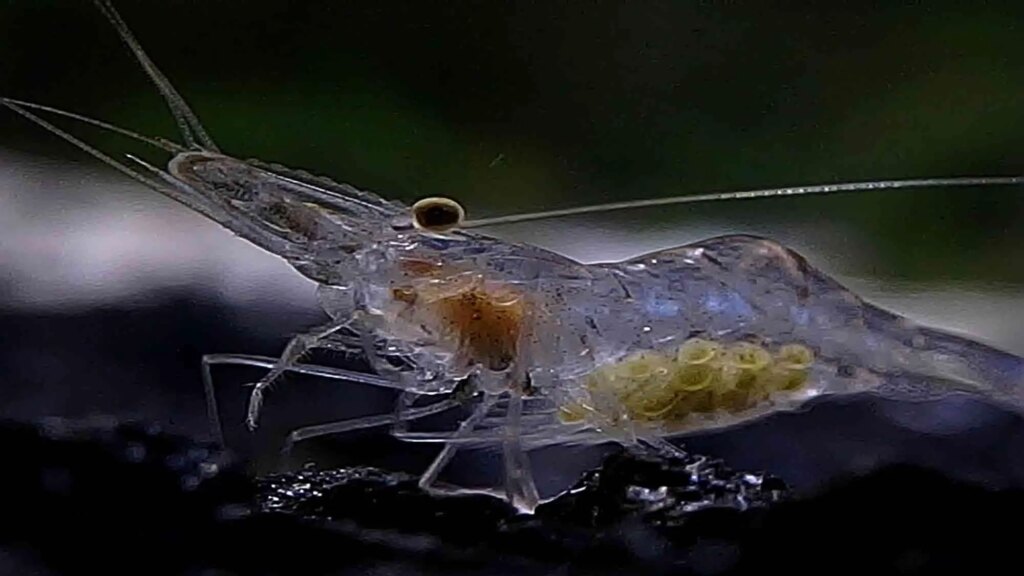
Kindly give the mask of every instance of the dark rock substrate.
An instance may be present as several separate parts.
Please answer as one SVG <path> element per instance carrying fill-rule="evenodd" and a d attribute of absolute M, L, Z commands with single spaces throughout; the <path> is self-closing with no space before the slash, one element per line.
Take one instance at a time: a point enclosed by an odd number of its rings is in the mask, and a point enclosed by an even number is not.
<path fill-rule="evenodd" d="M 949 480 L 941 473 L 909 468 L 889 468 L 837 485 L 819 495 L 792 496 L 780 479 L 730 470 L 720 462 L 697 457 L 617 452 L 564 496 L 541 506 L 534 516 L 518 515 L 501 500 L 485 495 L 435 496 L 417 490 L 414 478 L 373 469 L 306 470 L 252 481 L 223 451 L 139 424 L 52 421 L 39 424 L 0 422 L 0 440 L 6 463 L 0 477 L 4 506 L 0 521 L 0 571 L 64 574 L 532 574 L 761 574 L 775 569 L 793 572 L 932 573 L 991 571 L 1016 561 L 1014 522 L 1024 511 L 1021 492 L 995 492 Z"/>

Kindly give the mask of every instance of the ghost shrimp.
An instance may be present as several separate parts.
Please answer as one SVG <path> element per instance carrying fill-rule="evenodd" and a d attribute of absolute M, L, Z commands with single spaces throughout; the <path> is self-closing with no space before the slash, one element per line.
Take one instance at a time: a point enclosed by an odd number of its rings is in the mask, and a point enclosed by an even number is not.
<path fill-rule="evenodd" d="M 816 396 L 871 392 L 908 400 L 967 389 L 1024 410 L 1024 359 L 970 340 L 928 328 L 863 301 L 791 250 L 766 238 L 744 235 L 723 236 L 615 262 L 586 264 L 529 244 L 508 242 L 477 230 L 508 223 L 657 204 L 931 186 L 1021 184 L 1021 177 L 939 178 L 809 186 L 641 201 L 473 221 L 453 199 L 429 198 L 410 207 L 366 191 L 287 168 L 223 154 L 180 95 L 146 55 L 108 0 L 96 0 L 167 102 L 181 131 L 182 143 L 152 139 L 76 114 L 12 99 L 0 103 L 147 186 L 169 196 L 287 262 L 315 284 L 329 323 L 293 338 L 278 358 L 225 354 L 204 357 L 203 378 L 212 400 L 211 365 L 246 364 L 269 369 L 252 389 L 245 421 L 256 428 L 270 387 L 288 371 L 401 390 L 394 413 L 318 425 L 293 431 L 288 442 L 389 424 L 400 439 L 441 444 L 440 453 L 420 478 L 420 486 L 430 488 L 458 450 L 467 447 L 499 447 L 504 458 L 505 496 L 521 510 L 531 510 L 539 503 L 527 452 L 543 445 L 609 441 L 665 447 L 672 436 L 740 423 L 776 411 L 797 408 Z M 126 135 L 171 154 L 165 170 L 132 157 L 133 165 L 119 162 L 46 121 L 38 112 L 69 118 Z M 373 374 L 300 363 L 314 348 L 341 351 L 366 357 Z M 405 423 L 467 405 L 472 413 L 449 432 L 411 433 Z"/>

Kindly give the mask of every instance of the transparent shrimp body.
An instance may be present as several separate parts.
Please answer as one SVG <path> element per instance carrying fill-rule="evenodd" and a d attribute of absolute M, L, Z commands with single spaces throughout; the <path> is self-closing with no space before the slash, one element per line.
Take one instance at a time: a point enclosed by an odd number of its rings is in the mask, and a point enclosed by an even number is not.
<path fill-rule="evenodd" d="M 557 442 L 566 437 L 559 423 L 599 430 L 627 441 L 733 424 L 822 395 L 874 391 L 902 398 L 929 397 L 955 390 L 969 390 L 1020 406 L 1024 397 L 1024 360 L 984 345 L 926 328 L 866 303 L 791 250 L 765 238 L 740 235 L 725 236 L 613 263 L 584 264 L 535 246 L 512 243 L 467 229 L 437 233 L 412 225 L 410 208 L 367 192 L 213 154 L 185 152 L 170 162 L 170 173 L 198 204 L 248 239 L 288 260 L 296 269 L 319 284 L 324 306 L 340 328 L 316 337 L 309 346 L 349 350 L 366 355 L 381 374 L 418 393 L 449 393 L 467 379 L 490 395 L 513 393 L 544 400 L 562 417 L 534 432 L 532 442 Z M 704 367 L 698 367 L 702 343 L 719 348 Z M 798 369 L 800 383 L 778 384 L 779 372 Z M 698 375 L 715 366 L 705 383 Z"/>
<path fill-rule="evenodd" d="M 248 417 L 251 426 L 258 420 L 264 391 L 309 348 L 340 349 L 363 354 L 389 384 L 420 396 L 451 393 L 467 382 L 481 395 L 473 414 L 450 434 L 433 437 L 446 445 L 421 482 L 429 487 L 458 446 L 473 443 L 503 447 L 510 500 L 528 511 L 537 501 L 524 452 L 540 445 L 573 442 L 658 442 L 666 436 L 736 424 L 774 411 L 796 408 L 815 396 L 873 391 L 911 400 L 966 389 L 1024 407 L 1024 360 L 978 343 L 922 327 L 866 303 L 787 248 L 763 238 L 734 234 L 613 263 L 584 264 L 535 246 L 506 242 L 468 229 L 438 234 L 412 225 L 410 208 L 363 191 L 216 154 L 186 152 L 171 161 L 169 175 L 188 199 L 249 240 L 281 256 L 319 285 L 323 303 L 334 322 L 325 330 L 296 337 L 253 391 Z M 320 428 L 315 432 L 349 430 L 358 422 Z"/>
<path fill-rule="evenodd" d="M 819 395 L 874 391 L 912 400 L 964 388 L 1018 404 L 1024 394 L 1024 360 L 974 342 L 925 328 L 864 302 L 790 250 L 767 239 L 748 236 L 725 236 L 619 263 L 584 265 L 534 247 L 503 243 L 474 233 L 451 236 L 401 235 L 364 253 L 363 259 L 374 259 L 375 280 L 365 284 L 363 309 L 373 312 L 379 337 L 394 339 L 423 375 L 444 374 L 453 379 L 473 376 L 483 389 L 495 393 L 515 389 L 550 401 L 561 424 L 601 430 L 621 439 L 655 437 L 732 424 L 781 409 L 794 408 Z M 556 426 L 545 433 L 561 437 Z"/>

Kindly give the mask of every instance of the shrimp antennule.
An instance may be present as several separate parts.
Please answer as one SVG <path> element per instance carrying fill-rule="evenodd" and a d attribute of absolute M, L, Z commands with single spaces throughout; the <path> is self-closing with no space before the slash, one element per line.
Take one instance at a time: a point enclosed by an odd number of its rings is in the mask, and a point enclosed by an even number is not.
<path fill-rule="evenodd" d="M 0 98 L 0 105 L 4 106 L 39 126 L 82 150 L 133 179 L 153 189 L 174 197 L 181 195 L 176 191 L 157 181 L 145 176 L 77 138 L 27 110 L 26 108 L 33 108 L 44 110 L 90 123 L 102 128 L 115 131 L 165 149 L 167 148 L 143 136 L 137 135 L 126 130 L 121 130 L 111 125 L 79 115 L 54 109 L 40 105 L 30 104 L 7 98 Z"/>
<path fill-rule="evenodd" d="M 7 98 L 0 98 L 0 104 L 24 117 L 30 121 L 133 179 L 154 190 L 159 192 L 216 221 L 222 221 L 227 218 L 222 209 L 182 182 L 172 177 L 164 171 L 155 168 L 132 156 L 127 157 L 154 174 L 160 179 L 155 179 L 117 160 L 31 112 L 27 108 L 34 108 L 57 114 L 94 125 L 103 129 L 116 132 L 160 148 L 169 151 L 169 147 L 151 139 L 84 116 L 40 105 L 24 103 Z"/>
<path fill-rule="evenodd" d="M 40 104 L 10 98 L 0 97 L 0 103 L 20 114 L 15 106 L 24 108 L 33 109 L 65 117 L 91 125 L 107 131 L 116 133 L 171 153 L 185 152 L 187 149 L 178 144 L 162 138 L 146 136 L 138 133 L 103 121 L 80 114 Z"/>
<path fill-rule="evenodd" d="M 190 147 L 219 153 L 218 147 L 209 136 L 196 115 L 166 77 L 152 61 L 143 49 L 119 14 L 109 0 L 94 0 L 95 5 L 104 14 L 133 53 L 140 64 L 162 95 L 177 123 L 185 144 Z"/>

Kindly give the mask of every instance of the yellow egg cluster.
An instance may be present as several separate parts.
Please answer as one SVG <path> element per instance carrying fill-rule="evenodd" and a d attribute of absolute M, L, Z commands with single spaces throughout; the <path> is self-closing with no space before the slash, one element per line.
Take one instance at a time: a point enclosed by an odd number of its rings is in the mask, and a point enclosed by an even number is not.
<path fill-rule="evenodd" d="M 599 369 L 589 376 L 586 383 L 588 402 L 572 402 L 562 407 L 561 416 L 564 422 L 577 422 L 596 412 L 614 419 L 625 418 L 634 421 L 672 422 L 681 420 L 694 413 L 739 412 L 755 406 L 779 392 L 799 390 L 807 381 L 809 369 L 814 359 L 812 351 L 799 343 L 780 346 L 773 354 L 763 347 L 748 342 L 739 342 L 726 345 L 703 339 L 696 338 L 685 341 L 675 352 L 642 351 L 614 364 Z M 608 414 L 609 409 L 617 410 L 620 414 Z"/>

